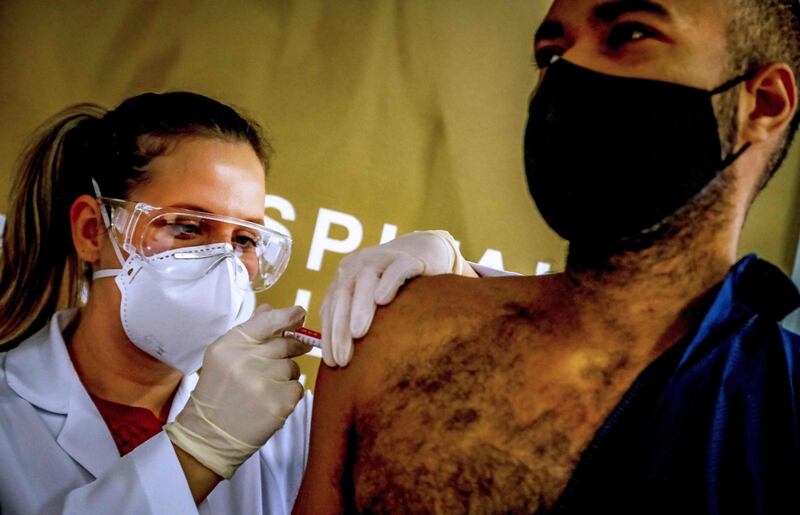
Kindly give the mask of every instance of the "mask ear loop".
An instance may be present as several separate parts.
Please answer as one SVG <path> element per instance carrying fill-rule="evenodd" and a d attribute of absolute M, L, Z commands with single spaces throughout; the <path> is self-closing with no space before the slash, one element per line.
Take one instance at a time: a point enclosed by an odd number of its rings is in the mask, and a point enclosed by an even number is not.
<path fill-rule="evenodd" d="M 727 81 L 718 87 L 709 92 L 709 96 L 714 96 L 729 90 L 741 83 L 749 80 L 755 77 L 758 71 L 757 69 L 752 69 L 734 78 Z M 739 150 L 734 152 L 722 161 L 718 170 L 721 171 L 726 169 L 739 159 L 744 152 L 751 146 L 751 142 L 746 142 Z"/>
<path fill-rule="evenodd" d="M 725 170 L 727 168 L 732 165 L 735 161 L 739 159 L 744 152 L 751 146 L 751 142 L 747 142 L 737 151 L 727 157 L 720 165 L 719 171 Z"/>
<path fill-rule="evenodd" d="M 114 237 L 113 238 L 111 222 L 109 214 L 101 203 L 100 206 L 101 216 L 110 237 L 111 243 L 119 262 L 121 266 L 124 266 L 125 261 Z M 100 270 L 93 273 L 93 279 L 108 277 L 117 275 L 121 272 L 121 268 L 116 270 Z M 93 177 L 91 180 L 96 197 L 98 198 L 102 197 L 99 186 L 96 180 Z"/>
<path fill-rule="evenodd" d="M 709 96 L 714 96 L 724 92 L 734 87 L 740 83 L 747 81 L 755 77 L 758 71 L 757 69 L 753 69 L 746 72 L 736 77 L 727 81 L 721 85 L 714 89 L 709 92 Z"/>

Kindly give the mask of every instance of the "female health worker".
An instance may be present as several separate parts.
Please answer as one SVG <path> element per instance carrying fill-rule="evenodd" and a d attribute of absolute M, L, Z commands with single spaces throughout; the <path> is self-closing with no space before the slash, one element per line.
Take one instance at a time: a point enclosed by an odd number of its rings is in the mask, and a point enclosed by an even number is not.
<path fill-rule="evenodd" d="M 175 92 L 134 96 L 109 112 L 88 103 L 66 110 L 50 121 L 24 153 L 15 183 L 0 261 L 0 458 L 0 513 L 271 513 L 289 513 L 300 485 L 307 455 L 311 397 L 297 380 L 300 372 L 292 359 L 310 348 L 282 334 L 303 324 L 303 308 L 273 309 L 264 305 L 253 311 L 252 294 L 270 287 L 281 275 L 289 259 L 291 240 L 263 226 L 264 179 L 271 151 L 258 126 L 227 105 L 194 93 Z M 453 272 L 474 275 L 446 233 L 436 231 L 411 234 L 345 259 L 323 303 L 323 359 L 330 365 L 346 365 L 352 354 L 352 340 L 368 331 L 376 305 L 390 302 L 405 279 L 416 275 Z"/>

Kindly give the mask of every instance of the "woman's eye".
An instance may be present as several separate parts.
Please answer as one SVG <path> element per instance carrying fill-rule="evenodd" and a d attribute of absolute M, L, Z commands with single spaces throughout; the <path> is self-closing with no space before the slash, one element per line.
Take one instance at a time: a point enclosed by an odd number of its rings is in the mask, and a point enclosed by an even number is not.
<path fill-rule="evenodd" d="M 257 246 L 258 242 L 257 238 L 249 235 L 244 234 L 234 235 L 234 243 L 240 248 L 248 250 L 253 249 Z"/>
<path fill-rule="evenodd" d="M 173 237 L 180 238 L 188 238 L 193 237 L 202 233 L 201 227 L 195 224 L 187 223 L 174 222 L 166 224 L 166 229 L 170 232 Z"/>
<path fill-rule="evenodd" d="M 564 52 L 560 47 L 545 47 L 535 52 L 535 64 L 538 69 L 544 69 L 559 59 Z"/>
<path fill-rule="evenodd" d="M 657 34 L 655 31 L 639 23 L 622 23 L 613 27 L 609 33 L 608 37 L 607 44 L 610 49 L 615 50 L 630 42 L 651 38 Z"/>

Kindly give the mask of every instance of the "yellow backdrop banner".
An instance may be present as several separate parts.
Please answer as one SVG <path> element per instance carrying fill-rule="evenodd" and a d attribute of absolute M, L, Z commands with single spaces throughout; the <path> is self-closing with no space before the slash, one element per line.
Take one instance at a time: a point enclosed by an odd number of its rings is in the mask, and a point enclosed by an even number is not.
<path fill-rule="evenodd" d="M 533 33 L 550 4 L 543 0 L 264 0 L 221 3 L 213 0 L 48 2 L 25 0 L 3 0 L 0 9 L 0 213 L 6 212 L 14 162 L 32 130 L 51 115 L 70 104 L 90 101 L 112 108 L 124 98 L 147 91 L 192 90 L 236 105 L 264 125 L 277 152 L 268 180 L 265 213 L 270 226 L 290 234 L 295 241 L 292 261 L 283 279 L 258 300 L 277 306 L 299 303 L 309 306 L 309 327 L 319 328 L 317 313 L 326 288 L 342 255 L 415 229 L 447 228 L 459 240 L 466 259 L 528 274 L 562 267 L 565 244 L 544 225 L 527 193 L 522 163 L 522 136 L 527 113 L 527 98 L 537 76 L 531 62 Z M 795 148 L 784 168 L 752 209 L 743 239 L 742 252 L 755 252 L 790 271 L 797 241 L 798 152 Z"/>

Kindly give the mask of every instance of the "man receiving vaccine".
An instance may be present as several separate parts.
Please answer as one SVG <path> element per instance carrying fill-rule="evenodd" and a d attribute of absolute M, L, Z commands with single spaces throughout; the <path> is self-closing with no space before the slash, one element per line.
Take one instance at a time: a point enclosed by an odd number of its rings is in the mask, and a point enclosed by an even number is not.
<path fill-rule="evenodd" d="M 391 307 L 379 313 L 347 369 L 323 368 L 318 379 L 308 469 L 294 510 L 301 513 L 329 511 L 483 513 L 794 513 L 800 511 L 799 338 L 781 327 L 780 320 L 800 304 L 797 289 L 778 269 L 750 254 L 737 262 L 737 242 L 750 204 L 782 162 L 797 126 L 797 81 L 800 64 L 800 8 L 794 0 L 623 1 L 556 0 L 535 36 L 536 61 L 542 69 L 531 103 L 523 145 L 529 190 L 548 225 L 570 243 L 565 273 L 547 276 L 474 279 L 450 276 L 420 279 L 405 288 Z"/>

